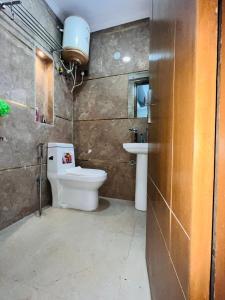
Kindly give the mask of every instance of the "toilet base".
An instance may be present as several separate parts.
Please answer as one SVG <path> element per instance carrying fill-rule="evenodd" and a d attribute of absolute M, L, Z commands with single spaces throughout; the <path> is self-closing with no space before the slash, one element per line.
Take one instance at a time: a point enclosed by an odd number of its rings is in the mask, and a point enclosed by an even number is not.
<path fill-rule="evenodd" d="M 92 190 L 82 190 L 66 187 L 68 188 L 63 188 L 60 194 L 60 197 L 55 202 L 53 197 L 53 207 L 68 208 L 86 211 L 93 211 L 97 209 L 99 204 L 98 191 Z"/>

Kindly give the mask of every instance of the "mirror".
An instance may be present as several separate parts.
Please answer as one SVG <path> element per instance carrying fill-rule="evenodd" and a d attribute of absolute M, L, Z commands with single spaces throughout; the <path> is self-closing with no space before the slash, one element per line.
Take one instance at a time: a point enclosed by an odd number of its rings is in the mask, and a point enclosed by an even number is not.
<path fill-rule="evenodd" d="M 147 103 L 149 88 L 149 83 L 147 82 L 140 82 L 142 83 L 137 83 L 135 89 L 135 93 L 136 97 L 135 102 L 135 107 L 134 116 L 138 118 L 147 118 L 148 114 L 148 110 Z"/>
<path fill-rule="evenodd" d="M 148 100 L 149 96 L 149 72 L 145 71 L 147 72 L 141 72 L 130 74 L 128 78 L 129 82 L 128 83 L 128 117 L 131 118 L 148 118 L 148 114 L 149 108 L 148 110 L 149 102 Z"/>

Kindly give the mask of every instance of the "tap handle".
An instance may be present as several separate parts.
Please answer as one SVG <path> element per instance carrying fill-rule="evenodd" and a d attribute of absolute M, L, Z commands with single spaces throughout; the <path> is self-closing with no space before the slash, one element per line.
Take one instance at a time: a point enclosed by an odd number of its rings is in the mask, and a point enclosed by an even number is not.
<path fill-rule="evenodd" d="M 129 131 L 136 133 L 138 132 L 138 129 L 136 128 L 129 128 Z"/>

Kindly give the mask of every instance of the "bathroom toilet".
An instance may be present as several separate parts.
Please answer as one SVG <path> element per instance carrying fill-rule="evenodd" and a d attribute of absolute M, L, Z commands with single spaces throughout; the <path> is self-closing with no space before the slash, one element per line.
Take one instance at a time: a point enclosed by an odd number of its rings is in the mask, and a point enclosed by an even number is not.
<path fill-rule="evenodd" d="M 86 169 L 75 166 L 74 146 L 72 144 L 52 143 L 48 143 L 48 157 L 47 176 L 51 184 L 53 200 L 53 207 L 70 208 L 88 211 L 92 211 L 97 209 L 99 200 L 98 197 L 98 190 L 103 184 L 107 178 L 107 174 L 104 170 L 90 169 Z"/>

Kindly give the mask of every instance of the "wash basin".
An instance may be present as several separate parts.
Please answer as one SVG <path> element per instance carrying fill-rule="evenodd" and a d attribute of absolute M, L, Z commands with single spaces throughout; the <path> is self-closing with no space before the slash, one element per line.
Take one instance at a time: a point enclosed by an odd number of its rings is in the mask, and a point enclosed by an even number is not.
<path fill-rule="evenodd" d="M 147 143 L 125 143 L 124 145 L 123 143 L 123 147 L 127 152 L 135 154 L 148 154 L 148 152 L 149 144 Z"/>
<path fill-rule="evenodd" d="M 135 198 L 135 208 L 142 211 L 146 211 L 147 209 L 147 180 L 148 160 L 149 144 L 147 143 L 125 143 L 124 145 L 123 143 L 123 148 L 128 152 L 133 154 L 137 154 L 136 171 L 136 179 Z"/>

